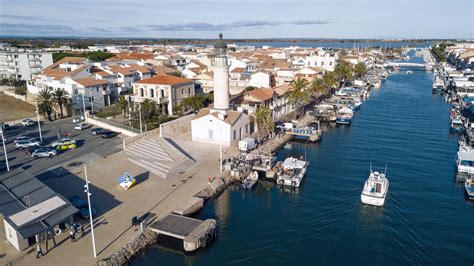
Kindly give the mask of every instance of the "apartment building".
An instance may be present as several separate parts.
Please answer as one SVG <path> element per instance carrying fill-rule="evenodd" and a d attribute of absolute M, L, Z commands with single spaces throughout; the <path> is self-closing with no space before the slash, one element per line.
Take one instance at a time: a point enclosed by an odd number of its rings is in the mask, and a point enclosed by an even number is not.
<path fill-rule="evenodd" d="M 53 62 L 52 53 L 41 50 L 37 50 L 19 49 L 12 47 L 3 47 L 0 50 L 0 79 L 6 79 L 23 80 L 27 81 L 31 80 L 34 76 L 40 73 L 42 69 L 52 64 Z"/>

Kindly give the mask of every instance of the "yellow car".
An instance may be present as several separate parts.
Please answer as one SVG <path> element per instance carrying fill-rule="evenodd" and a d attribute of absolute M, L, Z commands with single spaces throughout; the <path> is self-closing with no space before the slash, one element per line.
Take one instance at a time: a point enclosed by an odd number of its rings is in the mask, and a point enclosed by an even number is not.
<path fill-rule="evenodd" d="M 68 150 L 71 149 L 75 149 L 77 147 L 76 144 L 75 144 L 71 142 L 65 142 L 63 143 L 62 143 L 58 145 L 57 145 L 56 149 L 60 151 Z"/>

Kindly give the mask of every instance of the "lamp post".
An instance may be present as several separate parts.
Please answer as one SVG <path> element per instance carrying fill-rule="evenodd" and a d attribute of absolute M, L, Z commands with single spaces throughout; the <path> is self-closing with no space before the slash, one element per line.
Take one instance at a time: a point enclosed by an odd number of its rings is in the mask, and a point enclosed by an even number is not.
<path fill-rule="evenodd" d="M 84 93 L 82 93 L 82 100 L 84 112 L 84 119 L 86 115 L 86 109 L 84 97 Z"/>
<path fill-rule="evenodd" d="M 92 114 L 94 114 L 93 103 L 94 105 L 94 99 L 93 99 L 91 91 L 93 90 L 89 90 L 89 94 L 90 98 L 91 108 Z"/>
<path fill-rule="evenodd" d="M 41 126 L 40 121 L 39 110 L 37 101 L 37 97 L 35 97 L 35 105 L 37 117 L 38 128 L 40 140 L 41 144 L 43 140 L 42 137 Z"/>
<path fill-rule="evenodd" d="M 85 175 L 86 183 L 84 186 L 85 190 L 83 191 L 86 193 L 88 202 L 89 213 L 90 221 L 91 233 L 92 237 L 93 251 L 94 257 L 97 257 L 95 242 L 94 228 L 92 215 L 90 198 L 91 194 L 89 188 L 90 181 L 88 181 L 87 168 L 88 167 L 84 166 Z"/>
<path fill-rule="evenodd" d="M 143 132 L 142 127 L 142 122 L 141 107 L 141 102 L 139 102 L 139 109 L 138 107 L 139 111 L 139 115 L 140 127 L 140 134 L 144 133 Z"/>
<path fill-rule="evenodd" d="M 0 128 L 0 132 L 2 139 L 4 151 L 5 158 L 7 170 L 8 173 L 10 171 L 8 159 L 7 152 L 6 148 L 4 135 L 3 130 L 3 128 Z"/>

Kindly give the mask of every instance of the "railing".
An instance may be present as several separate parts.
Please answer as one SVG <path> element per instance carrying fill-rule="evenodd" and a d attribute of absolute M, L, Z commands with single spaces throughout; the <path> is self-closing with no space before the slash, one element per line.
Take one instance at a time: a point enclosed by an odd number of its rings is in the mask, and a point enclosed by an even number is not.
<path fill-rule="evenodd" d="M 95 116 L 87 116 L 86 122 L 101 127 L 115 131 L 121 132 L 122 134 L 133 137 L 140 134 L 140 130 L 114 121 L 112 120 L 105 119 Z"/>

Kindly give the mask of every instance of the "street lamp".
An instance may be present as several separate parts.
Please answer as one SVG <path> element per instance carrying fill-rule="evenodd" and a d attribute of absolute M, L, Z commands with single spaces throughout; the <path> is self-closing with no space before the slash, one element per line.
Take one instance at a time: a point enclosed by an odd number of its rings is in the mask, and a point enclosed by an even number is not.
<path fill-rule="evenodd" d="M 92 237 L 93 251 L 94 257 L 97 257 L 95 242 L 94 228 L 92 215 L 90 198 L 91 194 L 89 188 L 90 181 L 88 181 L 87 169 L 86 164 L 84 167 L 86 183 L 84 186 L 85 190 L 83 191 L 86 193 L 88 202 L 89 213 L 90 221 L 91 233 Z"/>
<path fill-rule="evenodd" d="M 39 110 L 37 101 L 37 97 L 35 97 L 35 105 L 37 117 L 38 128 L 39 132 L 40 141 L 41 143 L 43 142 L 41 130 L 40 118 L 39 114 Z"/>
<path fill-rule="evenodd" d="M 139 111 L 139 115 L 140 127 L 140 134 L 144 133 L 143 132 L 142 127 L 142 122 L 141 107 L 141 102 L 139 102 L 139 109 L 138 107 Z"/>
<path fill-rule="evenodd" d="M 5 158 L 7 170 L 8 173 L 10 171 L 8 159 L 7 152 L 6 148 L 4 135 L 3 128 L 0 128 L 0 132 L 2 136 L 2 139 L 4 151 Z"/>

